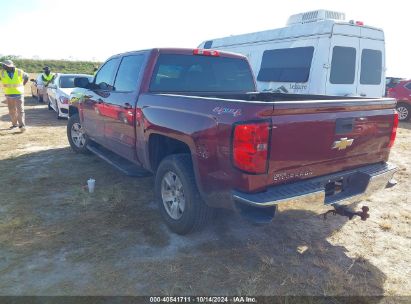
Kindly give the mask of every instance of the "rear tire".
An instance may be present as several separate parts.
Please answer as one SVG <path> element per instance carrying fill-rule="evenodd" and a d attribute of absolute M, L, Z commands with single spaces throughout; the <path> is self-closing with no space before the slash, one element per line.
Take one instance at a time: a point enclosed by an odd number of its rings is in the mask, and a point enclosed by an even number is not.
<path fill-rule="evenodd" d="M 201 198 L 196 184 L 190 155 L 186 154 L 175 154 L 167 157 L 161 162 L 156 173 L 155 184 L 155 195 L 160 211 L 162 217 L 170 229 L 177 234 L 184 235 L 199 229 L 205 225 L 210 219 L 213 213 L 213 209 L 206 205 Z"/>
<path fill-rule="evenodd" d="M 67 124 L 67 134 L 68 140 L 72 149 L 77 153 L 87 154 L 89 151 L 86 146 L 90 143 L 90 140 L 85 132 L 85 131 L 81 125 L 79 115 L 78 113 L 70 117 Z"/>
<path fill-rule="evenodd" d="M 398 115 L 400 121 L 406 121 L 410 119 L 411 115 L 411 106 L 407 104 L 399 102 L 396 107 L 397 111 L 399 115 L 399 117 Z"/>

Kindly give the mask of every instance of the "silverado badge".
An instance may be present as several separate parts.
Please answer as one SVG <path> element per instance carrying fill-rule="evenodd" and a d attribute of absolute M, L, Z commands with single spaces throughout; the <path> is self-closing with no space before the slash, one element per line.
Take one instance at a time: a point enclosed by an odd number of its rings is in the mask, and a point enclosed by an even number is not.
<path fill-rule="evenodd" d="M 352 145 L 354 140 L 355 139 L 342 138 L 341 139 L 334 142 L 332 148 L 333 149 L 343 150 Z"/>

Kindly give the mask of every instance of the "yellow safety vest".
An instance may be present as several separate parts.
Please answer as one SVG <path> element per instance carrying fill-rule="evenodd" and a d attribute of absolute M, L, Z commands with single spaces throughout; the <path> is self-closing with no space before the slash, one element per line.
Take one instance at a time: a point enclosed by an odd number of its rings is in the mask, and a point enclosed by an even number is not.
<path fill-rule="evenodd" d="M 45 82 L 48 82 L 52 80 L 53 76 L 53 75 L 51 72 L 48 76 L 44 73 L 43 72 L 42 77 Z"/>
<path fill-rule="evenodd" d="M 10 78 L 6 70 L 3 70 L 1 74 L 1 81 L 3 85 L 4 94 L 7 95 L 15 95 L 13 94 L 19 95 L 17 94 L 24 95 L 23 74 L 24 74 L 22 70 L 15 68 L 15 70 L 12 78 Z"/>

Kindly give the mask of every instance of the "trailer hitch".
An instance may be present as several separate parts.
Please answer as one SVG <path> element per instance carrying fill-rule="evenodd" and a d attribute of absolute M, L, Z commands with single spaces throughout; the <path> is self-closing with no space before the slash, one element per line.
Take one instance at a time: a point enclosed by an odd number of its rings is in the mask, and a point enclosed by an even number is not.
<path fill-rule="evenodd" d="M 328 219 L 327 218 L 327 215 L 331 213 L 334 215 L 339 215 L 348 217 L 350 221 L 355 215 L 361 217 L 361 220 L 366 221 L 369 216 L 369 212 L 368 214 L 369 208 L 366 206 L 361 207 L 362 211 L 358 211 L 356 212 L 352 210 L 345 206 L 339 205 L 333 205 L 334 209 L 328 211 L 323 214 L 324 220 Z"/>

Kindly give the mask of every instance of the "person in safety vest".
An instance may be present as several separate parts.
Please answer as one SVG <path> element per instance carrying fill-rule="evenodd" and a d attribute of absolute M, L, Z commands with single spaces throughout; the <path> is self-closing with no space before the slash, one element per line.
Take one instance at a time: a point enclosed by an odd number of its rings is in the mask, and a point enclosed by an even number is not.
<path fill-rule="evenodd" d="M 13 129 L 19 127 L 23 133 L 26 129 L 25 123 L 24 100 L 24 86 L 27 82 L 29 78 L 28 74 L 24 73 L 22 69 L 17 69 L 14 64 L 11 60 L 6 60 L 0 63 L 2 70 L 0 70 L 0 81 L 1 81 L 8 106 L 9 114 L 12 124 L 10 129 Z"/>
<path fill-rule="evenodd" d="M 42 74 L 42 80 L 44 85 L 42 93 L 43 97 L 43 102 L 44 102 L 48 101 L 47 88 L 47 87 L 53 80 L 55 75 L 51 73 L 50 68 L 47 66 L 46 65 L 43 69 L 44 72 Z"/>

